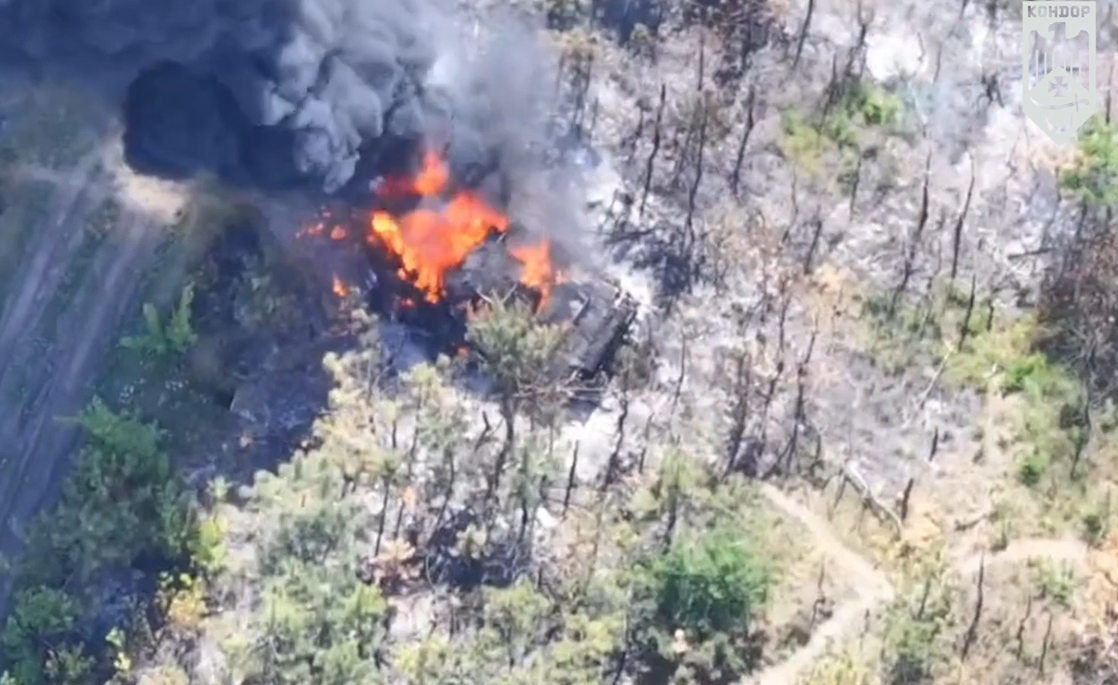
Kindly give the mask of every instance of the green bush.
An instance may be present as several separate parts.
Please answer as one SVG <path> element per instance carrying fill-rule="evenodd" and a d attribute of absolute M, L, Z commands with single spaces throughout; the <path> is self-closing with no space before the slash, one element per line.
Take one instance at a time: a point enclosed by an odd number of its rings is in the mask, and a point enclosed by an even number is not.
<path fill-rule="evenodd" d="M 1075 165 L 1061 173 L 1059 178 L 1060 186 L 1091 206 L 1113 206 L 1118 203 L 1118 134 L 1118 128 L 1094 117 L 1085 126 L 1079 138 L 1079 155 Z"/>
<path fill-rule="evenodd" d="M 78 616 L 75 604 L 63 591 L 45 587 L 32 587 L 16 592 L 11 613 L 0 636 L 0 646 L 3 650 L 4 661 L 9 664 L 11 677 L 22 684 L 43 682 L 45 665 L 53 652 L 73 638 Z"/>
<path fill-rule="evenodd" d="M 191 322 L 191 311 L 194 295 L 193 284 L 187 284 L 182 290 L 179 302 L 165 324 L 161 318 L 154 304 L 145 302 L 142 309 L 146 330 L 144 334 L 139 336 L 126 336 L 120 341 L 121 346 L 157 358 L 165 358 L 183 354 L 195 344 L 197 337 Z"/>
<path fill-rule="evenodd" d="M 172 559 L 184 556 L 190 543 L 189 498 L 175 478 L 170 459 L 161 449 L 162 431 L 153 424 L 145 423 L 130 414 L 113 412 L 97 397 L 75 421 L 85 430 L 88 442 L 78 458 L 70 477 L 65 481 L 58 508 L 33 527 L 25 567 L 27 577 L 38 582 L 59 583 L 68 578 L 86 583 L 108 568 L 125 568 L 141 557 Z"/>
<path fill-rule="evenodd" d="M 148 567 L 201 566 L 202 572 L 211 572 L 220 563 L 220 528 L 201 526 L 186 489 L 177 482 L 169 457 L 161 450 L 162 430 L 125 412 L 115 412 L 96 397 L 84 412 L 72 421 L 83 427 L 87 441 L 63 487 L 58 507 L 32 525 L 24 556 L 16 566 L 14 605 L 0 635 L 0 663 L 9 664 L 10 677 L 22 685 L 87 682 L 95 673 L 113 667 L 102 635 L 91 635 L 89 619 L 97 612 L 97 591 L 104 573 L 135 568 L 138 562 Z"/>
<path fill-rule="evenodd" d="M 755 610 L 766 598 L 771 579 L 768 569 L 754 554 L 742 534 L 727 527 L 708 531 L 683 533 L 664 554 L 646 558 L 641 569 L 645 585 L 654 603 L 656 619 L 662 627 L 671 630 L 682 629 L 693 635 L 708 636 L 718 633 L 742 634 L 749 630 Z"/>

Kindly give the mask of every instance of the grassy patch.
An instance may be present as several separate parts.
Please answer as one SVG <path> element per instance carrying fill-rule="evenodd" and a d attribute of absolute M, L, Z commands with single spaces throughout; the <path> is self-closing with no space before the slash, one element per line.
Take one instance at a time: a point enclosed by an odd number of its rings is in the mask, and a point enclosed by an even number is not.
<path fill-rule="evenodd" d="M 981 385 L 983 374 L 978 372 L 973 378 L 964 378 L 954 369 L 968 367 L 980 370 L 983 362 L 974 358 L 976 340 L 993 331 L 994 323 L 989 302 L 976 297 L 972 305 L 970 295 L 953 288 L 939 288 L 916 303 L 896 302 L 890 295 L 872 295 L 861 299 L 863 320 L 867 325 L 866 345 L 874 360 L 887 373 L 896 374 L 914 366 L 929 364 L 945 364 L 949 369 L 949 375 L 967 384 Z"/>
<path fill-rule="evenodd" d="M 779 144 L 783 153 L 799 167 L 814 177 L 832 176 L 845 186 L 853 184 L 861 158 L 873 155 L 879 145 L 880 135 L 890 133 L 898 123 L 901 115 L 901 101 L 895 96 L 871 84 L 859 83 L 850 87 L 824 112 L 808 116 L 797 110 L 786 110 L 782 116 L 782 132 Z"/>
<path fill-rule="evenodd" d="M 1010 482 L 1000 505 L 995 505 L 995 516 L 1019 533 L 1035 525 L 1050 533 L 1072 525 L 1089 540 L 1106 534 L 1113 514 L 1109 494 L 1118 482 L 1118 415 L 1112 407 L 1096 407 L 1088 414 L 1082 384 L 1074 372 L 1034 349 L 1039 326 L 1031 313 L 1009 318 L 995 317 L 989 304 L 978 298 L 972 307 L 968 296 L 949 291 L 927 299 L 919 305 L 890 307 L 888 298 L 866 299 L 864 311 L 871 337 L 869 349 L 874 360 L 889 372 L 934 366 L 942 368 L 942 382 L 950 389 L 973 391 L 987 396 L 987 412 L 1007 432 L 993 447 L 1011 457 Z M 1035 506 L 1007 502 L 1017 496 L 1032 501 Z"/>

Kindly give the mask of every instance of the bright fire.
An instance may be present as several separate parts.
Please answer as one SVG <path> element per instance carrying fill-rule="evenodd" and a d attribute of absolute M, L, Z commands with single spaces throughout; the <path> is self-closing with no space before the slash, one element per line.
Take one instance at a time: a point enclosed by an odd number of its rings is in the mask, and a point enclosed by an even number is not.
<path fill-rule="evenodd" d="M 347 297 L 349 292 L 348 288 L 337 275 L 334 275 L 332 289 L 335 295 L 341 298 Z"/>
<path fill-rule="evenodd" d="M 458 192 L 447 196 L 451 176 L 447 164 L 435 154 L 427 153 L 422 168 L 413 178 L 386 178 L 376 191 L 383 200 L 417 197 L 444 201 L 440 209 L 418 208 L 398 216 L 386 211 L 376 211 L 371 218 L 369 240 L 391 252 L 401 264 L 398 275 L 421 291 L 428 302 L 437 303 L 445 294 L 446 275 L 461 266 L 470 253 L 482 245 L 491 231 L 506 233 L 510 227 L 509 218 L 470 192 Z M 511 248 L 510 253 L 522 265 L 520 281 L 540 293 L 542 303 L 547 301 L 552 287 L 562 279 L 551 262 L 549 243 L 545 240 L 535 245 Z"/>

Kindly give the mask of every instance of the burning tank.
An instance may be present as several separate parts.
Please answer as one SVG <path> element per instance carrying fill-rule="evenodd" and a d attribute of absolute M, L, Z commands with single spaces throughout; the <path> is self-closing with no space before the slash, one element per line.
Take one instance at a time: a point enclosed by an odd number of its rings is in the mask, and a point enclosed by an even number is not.
<path fill-rule="evenodd" d="M 374 186 L 378 208 L 372 212 L 362 230 L 377 286 L 371 289 L 375 307 L 427 332 L 442 347 L 457 348 L 465 343 L 467 311 L 493 297 L 513 297 L 527 304 L 541 322 L 564 326 L 565 334 L 555 360 L 557 375 L 591 379 L 604 375 L 638 315 L 635 301 L 606 278 L 577 278 L 556 263 L 549 239 L 536 237 L 471 191 L 455 189 L 446 164 L 434 153 L 426 153 L 420 170 L 411 177 L 385 177 Z"/>

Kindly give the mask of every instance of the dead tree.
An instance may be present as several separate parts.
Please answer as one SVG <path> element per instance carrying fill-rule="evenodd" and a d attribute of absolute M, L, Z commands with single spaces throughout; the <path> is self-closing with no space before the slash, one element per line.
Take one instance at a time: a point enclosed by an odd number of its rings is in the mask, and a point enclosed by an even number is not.
<path fill-rule="evenodd" d="M 804 47 L 809 31 L 811 22 L 815 9 L 815 0 L 808 0 L 807 10 L 805 14 L 804 20 L 801 25 L 797 41 L 795 54 L 792 65 L 792 70 L 798 69 Z"/>
<path fill-rule="evenodd" d="M 746 116 L 742 134 L 738 146 L 733 170 L 730 183 L 732 191 L 735 195 L 739 195 L 742 167 L 744 162 L 747 145 L 755 124 L 756 89 L 755 85 L 751 85 L 746 100 Z"/>
<path fill-rule="evenodd" d="M 659 153 L 662 142 L 662 131 L 663 115 L 666 103 L 666 84 L 661 84 L 659 102 L 656 113 L 653 130 L 652 148 L 646 163 L 639 214 L 643 217 L 649 194 L 656 157 Z"/>
<path fill-rule="evenodd" d="M 960 653 L 960 658 L 965 661 L 974 642 L 977 637 L 977 633 L 983 609 L 984 599 L 985 557 L 984 555 L 980 558 L 980 563 L 976 585 L 977 593 L 974 612 L 971 621 L 965 634 L 963 644 Z"/>
<path fill-rule="evenodd" d="M 952 251 L 952 258 L 950 272 L 950 280 L 953 282 L 956 278 L 958 267 L 961 245 L 961 239 L 967 215 L 972 201 L 976 178 L 973 156 L 971 162 L 971 175 L 963 206 L 955 223 L 953 234 Z"/>

